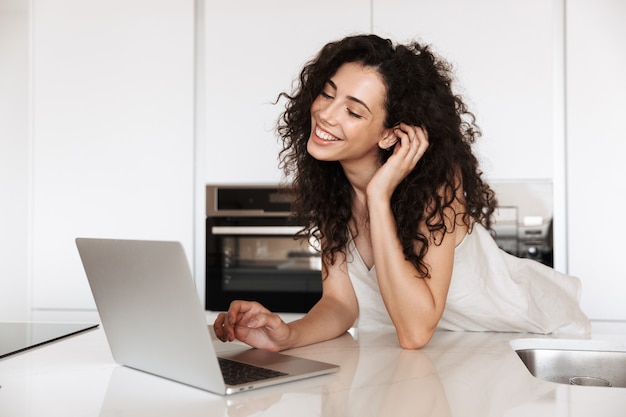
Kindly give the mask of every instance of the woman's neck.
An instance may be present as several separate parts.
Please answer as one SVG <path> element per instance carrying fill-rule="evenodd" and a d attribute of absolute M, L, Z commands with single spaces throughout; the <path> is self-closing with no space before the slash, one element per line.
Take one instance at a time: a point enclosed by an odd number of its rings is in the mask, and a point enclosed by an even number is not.
<path fill-rule="evenodd" d="M 368 184 L 380 166 L 379 164 L 374 165 L 361 163 L 354 163 L 350 164 L 346 163 L 342 163 L 342 167 L 348 181 L 352 187 L 355 193 L 355 198 L 365 203 L 366 199 L 366 192 Z"/>

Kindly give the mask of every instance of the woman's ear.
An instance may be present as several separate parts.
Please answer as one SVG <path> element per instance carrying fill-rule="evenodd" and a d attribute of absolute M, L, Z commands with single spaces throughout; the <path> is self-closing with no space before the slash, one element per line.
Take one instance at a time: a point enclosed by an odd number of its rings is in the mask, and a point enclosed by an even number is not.
<path fill-rule="evenodd" d="M 385 149 L 386 150 L 391 148 L 398 141 L 398 137 L 394 134 L 394 129 L 387 129 L 383 134 L 383 138 L 379 141 L 378 145 L 381 149 Z"/>

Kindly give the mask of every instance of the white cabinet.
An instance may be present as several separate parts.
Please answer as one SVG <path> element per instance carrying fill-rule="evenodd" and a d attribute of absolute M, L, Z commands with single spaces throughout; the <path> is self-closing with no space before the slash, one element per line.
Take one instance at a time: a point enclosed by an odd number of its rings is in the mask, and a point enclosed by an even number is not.
<path fill-rule="evenodd" d="M 206 6 L 206 124 L 206 179 L 208 183 L 275 182 L 281 178 L 277 165 L 278 144 L 273 130 L 282 106 L 272 104 L 280 91 L 288 91 L 302 66 L 326 42 L 357 32 L 372 32 L 397 40 L 422 39 L 454 64 L 459 81 L 457 91 L 465 96 L 484 133 L 477 146 L 486 176 L 500 180 L 516 179 L 551 180 L 554 175 L 553 140 L 555 125 L 562 121 L 555 117 L 554 106 L 562 104 L 555 96 L 562 84 L 562 75 L 554 65 L 555 48 L 563 47 L 554 34 L 555 6 L 555 1 L 533 0 L 529 2 L 485 0 L 479 4 L 458 0 L 431 1 L 423 0 L 353 0 L 341 2 L 304 3 L 281 0 L 260 3 L 252 0 L 237 3 L 209 0 Z"/>
<path fill-rule="evenodd" d="M 435 50 L 453 64 L 458 81 L 455 90 L 466 98 L 470 111 L 474 112 L 484 136 L 476 143 L 483 169 L 488 178 L 501 180 L 536 179 L 552 179 L 554 167 L 553 139 L 555 124 L 561 121 L 554 116 L 555 89 L 562 80 L 561 74 L 554 75 L 554 50 L 561 47 L 553 32 L 555 16 L 560 11 L 554 8 L 554 1 L 536 0 L 485 0 L 468 2 L 463 0 L 373 0 L 373 29 L 375 33 L 404 42 L 413 39 L 432 45 Z"/>
<path fill-rule="evenodd" d="M 29 169 L 28 126 L 28 24 L 29 18 L 27 1 L 0 0 L 0 321 L 23 321 L 29 318 L 29 306 L 27 302 L 29 293 L 28 270 L 28 207 L 29 186 L 28 173 Z"/>
<path fill-rule="evenodd" d="M 180 240 L 191 255 L 193 246 L 194 170 L 194 41 L 194 2 L 190 0 L 132 0 L 83 1 L 79 0 L 37 0 L 32 3 L 32 70 L 31 229 L 32 304 L 35 310 L 92 308 L 93 302 L 74 243 L 76 236 Z"/>
<path fill-rule="evenodd" d="M 600 0 L 592 3 L 582 0 L 567 0 L 567 108 L 568 212 L 569 272 L 580 277 L 583 282 L 582 305 L 591 317 L 601 319 L 626 320 L 626 275 L 624 268 L 626 225 L 623 212 L 626 205 L 626 167 L 624 160 L 626 153 L 626 134 L 624 128 L 626 85 L 626 50 L 623 43 L 626 38 L 626 3 L 621 0 Z"/>
<path fill-rule="evenodd" d="M 245 0 L 235 2 L 208 0 L 205 5 L 206 27 L 206 82 L 206 183 L 277 183 L 282 177 L 277 158 L 280 147 L 275 136 L 275 125 L 283 106 L 273 104 L 280 92 L 290 90 L 302 67 L 325 43 L 354 32 L 368 32 L 370 27 L 370 0 L 297 2 L 286 0 L 273 0 L 267 1 Z"/>

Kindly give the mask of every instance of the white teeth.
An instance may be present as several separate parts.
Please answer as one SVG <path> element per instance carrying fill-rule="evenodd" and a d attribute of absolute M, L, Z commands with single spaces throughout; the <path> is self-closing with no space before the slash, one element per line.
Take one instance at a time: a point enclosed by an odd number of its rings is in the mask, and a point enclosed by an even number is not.
<path fill-rule="evenodd" d="M 336 141 L 339 140 L 335 137 L 323 131 L 318 128 L 316 128 L 315 132 L 317 136 L 324 140 L 331 141 Z"/>

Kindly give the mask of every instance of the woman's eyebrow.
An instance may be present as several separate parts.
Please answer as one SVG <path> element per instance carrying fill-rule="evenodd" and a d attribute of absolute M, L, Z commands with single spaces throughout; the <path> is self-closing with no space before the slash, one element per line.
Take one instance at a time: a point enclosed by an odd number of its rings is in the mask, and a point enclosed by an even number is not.
<path fill-rule="evenodd" d="M 367 111 L 371 114 L 372 112 L 365 102 L 355 97 L 351 96 L 349 96 L 345 97 L 349 100 L 359 104 L 366 108 Z M 334 90 L 338 90 L 336 85 L 333 81 L 329 79 L 327 82 Z"/>

